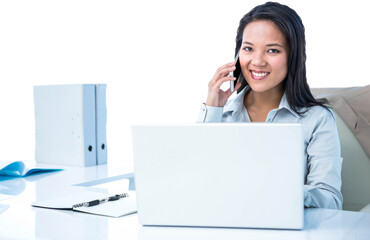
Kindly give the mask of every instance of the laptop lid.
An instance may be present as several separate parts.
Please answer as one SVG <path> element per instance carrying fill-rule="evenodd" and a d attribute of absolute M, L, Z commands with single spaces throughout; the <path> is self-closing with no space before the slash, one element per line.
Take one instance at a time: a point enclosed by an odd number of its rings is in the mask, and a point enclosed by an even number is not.
<path fill-rule="evenodd" d="M 178 226 L 233 227 L 299 229 L 303 228 L 303 186 L 304 182 L 303 169 L 303 145 L 301 124 L 265 123 L 199 124 L 158 126 L 143 125 L 132 126 L 135 176 L 139 222 L 143 225 Z"/>

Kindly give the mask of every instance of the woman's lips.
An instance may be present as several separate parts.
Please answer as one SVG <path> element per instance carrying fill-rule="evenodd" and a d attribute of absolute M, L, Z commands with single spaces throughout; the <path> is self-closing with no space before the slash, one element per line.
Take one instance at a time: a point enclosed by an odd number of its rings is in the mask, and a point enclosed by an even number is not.
<path fill-rule="evenodd" d="M 260 71 L 258 72 L 250 70 L 251 73 L 251 77 L 255 80 L 262 80 L 266 78 L 269 74 L 269 72 L 262 72 Z"/>

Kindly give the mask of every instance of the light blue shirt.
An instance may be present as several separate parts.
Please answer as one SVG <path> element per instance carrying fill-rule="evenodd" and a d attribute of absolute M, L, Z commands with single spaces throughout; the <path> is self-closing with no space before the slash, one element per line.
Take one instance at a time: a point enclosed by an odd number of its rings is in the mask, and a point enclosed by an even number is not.
<path fill-rule="evenodd" d="M 304 203 L 305 207 L 314 207 L 338 209 L 342 209 L 343 198 L 340 191 L 341 187 L 341 176 L 342 160 L 340 152 L 340 146 L 335 117 L 331 111 L 320 106 L 315 106 L 308 109 L 309 110 L 300 116 L 291 109 L 284 94 L 277 109 L 272 110 L 267 114 L 266 122 L 281 123 L 301 123 L 303 127 L 304 148 L 305 150 L 303 162 L 305 167 Z M 226 103 L 225 107 L 214 107 L 203 105 L 197 121 L 202 123 L 215 122 L 251 122 L 246 108 L 243 103 L 244 97 L 249 88 L 247 86 L 234 98 Z"/>

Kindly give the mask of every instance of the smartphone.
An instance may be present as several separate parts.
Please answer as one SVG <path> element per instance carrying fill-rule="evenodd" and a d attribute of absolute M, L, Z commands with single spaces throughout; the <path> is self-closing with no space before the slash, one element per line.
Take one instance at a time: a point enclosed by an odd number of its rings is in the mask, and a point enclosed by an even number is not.
<path fill-rule="evenodd" d="M 234 81 L 230 81 L 230 88 L 231 92 L 234 92 L 235 86 L 237 83 L 238 82 L 241 71 L 240 63 L 239 59 L 239 55 L 240 51 L 239 51 L 236 56 L 235 58 L 236 64 L 236 69 L 232 72 L 230 72 L 229 76 L 235 77 L 237 79 Z"/>

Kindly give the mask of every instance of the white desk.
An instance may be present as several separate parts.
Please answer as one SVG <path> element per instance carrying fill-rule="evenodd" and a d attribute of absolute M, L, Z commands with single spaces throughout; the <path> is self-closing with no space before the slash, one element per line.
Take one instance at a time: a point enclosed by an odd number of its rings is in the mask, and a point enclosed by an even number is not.
<path fill-rule="evenodd" d="M 165 240 L 196 239 L 305 239 L 352 239 L 361 240 L 370 239 L 370 214 L 366 213 L 320 209 L 305 209 L 305 227 L 303 231 L 291 230 L 241 229 L 205 228 L 143 227 L 138 223 L 137 214 L 119 218 L 112 218 L 69 211 L 64 211 L 36 208 L 29 206 L 34 200 L 50 195 L 50 193 L 59 189 L 64 189 L 68 186 L 72 185 L 87 186 L 107 182 L 111 180 L 117 180 L 104 185 L 116 187 L 121 186 L 128 189 L 128 181 L 123 178 L 132 176 L 124 173 L 132 172 L 132 167 L 126 167 L 112 164 L 95 167 L 83 168 L 76 168 L 70 167 L 61 172 L 44 174 L 23 179 L 14 179 L 0 182 L 0 239 L 113 239 L 138 239 L 142 240 L 157 239 Z M 22 190 L 14 191 L 15 195 L 1 194 L 1 189 L 7 189 L 1 186 L 18 186 Z"/>

